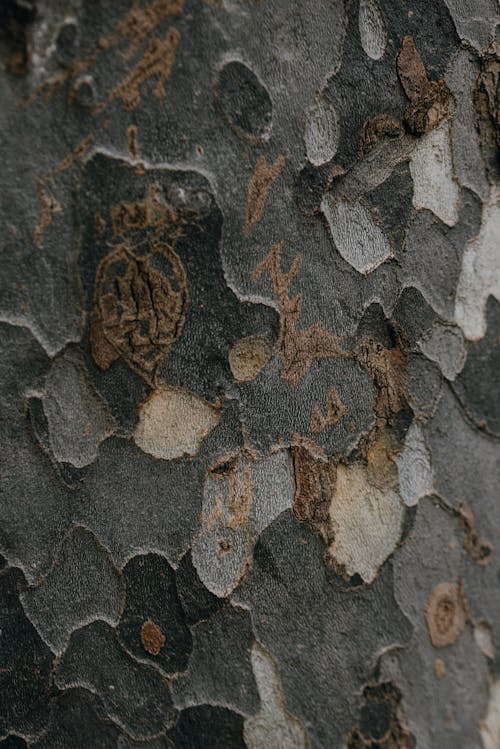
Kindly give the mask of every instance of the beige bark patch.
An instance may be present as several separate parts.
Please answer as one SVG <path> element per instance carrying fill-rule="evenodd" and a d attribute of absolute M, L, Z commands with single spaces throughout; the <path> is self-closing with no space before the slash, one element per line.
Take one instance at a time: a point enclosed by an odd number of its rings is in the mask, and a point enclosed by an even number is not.
<path fill-rule="evenodd" d="M 466 619 L 465 603 L 463 593 L 457 585 L 450 583 L 441 583 L 434 588 L 428 599 L 425 612 L 426 623 L 431 641 L 434 647 L 438 648 L 445 647 L 454 643 L 462 633 L 465 627 Z"/>
<path fill-rule="evenodd" d="M 497 749 L 500 745 L 500 680 L 497 680 L 492 686 L 490 690 L 490 697 L 485 718 L 480 723 L 479 727 L 484 749 Z"/>
<path fill-rule="evenodd" d="M 228 356 L 230 368 L 234 378 L 238 382 L 248 382 L 254 380 L 270 360 L 272 353 L 272 349 L 269 342 L 266 338 L 259 336 L 248 336 L 237 341 L 232 347 Z"/>
<path fill-rule="evenodd" d="M 281 749 L 306 749 L 308 745 L 307 734 L 300 722 L 288 711 L 282 689 L 281 681 L 278 669 L 273 659 L 259 643 L 255 643 L 252 648 L 251 655 L 252 666 L 261 702 L 261 709 L 256 715 L 248 718 L 244 724 L 244 740 L 248 749 L 268 749 L 274 747 Z"/>
<path fill-rule="evenodd" d="M 372 60 L 378 60 L 383 57 L 387 43 L 387 32 L 384 19 L 376 0 L 360 0 L 358 21 L 361 43 L 364 51 Z"/>
<path fill-rule="evenodd" d="M 359 574 L 365 582 L 373 581 L 381 565 L 394 550 L 401 535 L 404 509 L 396 491 L 392 489 L 381 490 L 369 483 L 368 470 L 363 464 L 359 463 L 348 466 L 338 465 L 336 483 L 330 506 L 330 517 L 334 539 L 328 550 L 329 555 L 336 566 L 345 574 L 349 576 Z"/>
<path fill-rule="evenodd" d="M 146 402 L 139 408 L 139 422 L 134 437 L 135 442 L 143 451 L 160 459 L 169 460 L 186 455 L 196 455 L 202 441 L 219 422 L 220 416 L 219 409 L 189 391 L 171 387 L 163 386 L 156 390 Z"/>
<path fill-rule="evenodd" d="M 468 244 L 463 255 L 461 272 L 457 288 L 455 304 L 455 319 L 467 338 L 473 340 L 482 338 L 486 331 L 485 313 L 488 296 L 491 295 L 500 301 L 500 188 L 493 186 L 488 200 L 483 206 L 482 221 L 479 236 Z"/>
<path fill-rule="evenodd" d="M 333 103 L 323 96 L 319 101 L 314 104 L 306 113 L 305 132 L 304 137 L 308 159 L 313 164 L 318 166 L 331 160 L 337 151 L 340 135 L 340 120 Z"/>
<path fill-rule="evenodd" d="M 356 270 L 360 273 L 367 274 L 392 256 L 392 250 L 388 237 L 382 229 L 376 222 L 370 210 L 358 200 L 352 202 L 326 195 L 322 200 L 321 209 L 326 218 L 336 247 L 341 256 Z"/>
<path fill-rule="evenodd" d="M 484 656 L 493 661 L 495 657 L 495 650 L 491 625 L 487 621 L 481 620 L 474 624 L 474 639 Z"/>
<path fill-rule="evenodd" d="M 416 146 L 410 161 L 410 170 L 414 185 L 413 204 L 416 209 L 426 208 L 431 211 L 447 225 L 452 227 L 458 220 L 458 212 L 459 190 L 457 182 L 454 180 L 450 136 L 450 125 L 446 123 L 422 137 Z"/>
<path fill-rule="evenodd" d="M 404 448 L 401 455 L 394 457 L 398 468 L 400 492 L 402 499 L 407 506 L 414 506 L 423 497 L 431 493 L 433 489 L 433 474 L 430 460 L 430 456 L 421 427 L 417 423 L 413 422 L 408 431 L 405 440 Z"/>

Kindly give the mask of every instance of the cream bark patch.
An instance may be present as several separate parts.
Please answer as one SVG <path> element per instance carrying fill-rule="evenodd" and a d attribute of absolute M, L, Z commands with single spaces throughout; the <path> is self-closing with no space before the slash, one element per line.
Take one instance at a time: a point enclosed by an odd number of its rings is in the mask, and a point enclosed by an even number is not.
<path fill-rule="evenodd" d="M 463 255 L 462 266 L 455 299 L 455 319 L 467 338 L 473 340 L 482 338 L 486 331 L 485 310 L 488 296 L 492 295 L 500 302 L 500 188 L 496 186 L 491 188 L 490 196 L 483 208 L 481 228 L 478 237 L 468 244 Z"/>
<path fill-rule="evenodd" d="M 479 727 L 484 749 L 497 749 L 500 745 L 500 680 L 496 680 L 490 690 L 490 697 L 487 710 L 485 717 L 480 723 Z"/>
<path fill-rule="evenodd" d="M 384 19 L 376 0 L 360 0 L 358 23 L 362 47 L 366 54 L 373 60 L 378 60 L 383 57 L 387 43 L 387 32 Z"/>
<path fill-rule="evenodd" d="M 346 261 L 360 273 L 367 274 L 393 255 L 389 240 L 382 228 L 376 223 L 368 208 L 358 201 L 351 202 L 341 199 L 337 200 L 328 194 L 322 201 L 321 208 L 327 220 L 332 237 L 339 252 Z"/>
<path fill-rule="evenodd" d="M 251 655 L 251 662 L 261 702 L 261 708 L 259 714 L 247 718 L 244 725 L 244 737 L 246 746 L 250 749 L 267 749 L 271 746 L 281 749 L 307 749 L 308 743 L 306 731 L 296 718 L 289 713 L 283 693 L 278 668 L 270 655 L 259 643 L 255 643 L 252 648 Z"/>
<path fill-rule="evenodd" d="M 401 454 L 394 457 L 398 468 L 400 493 L 403 502 L 409 506 L 417 505 L 418 500 L 432 492 L 433 484 L 432 468 L 430 461 L 430 456 L 421 427 L 415 421 L 410 427 L 406 435 L 404 448 Z"/>
<path fill-rule="evenodd" d="M 304 139 L 308 158 L 311 163 L 318 166 L 331 160 L 337 152 L 340 134 L 340 119 L 332 102 L 323 97 L 307 111 L 306 116 Z"/>
<path fill-rule="evenodd" d="M 330 516 L 334 540 L 329 547 L 328 552 L 334 563 L 343 572 L 350 576 L 358 573 L 366 583 L 373 581 L 381 565 L 394 550 L 401 535 L 404 508 L 396 491 L 392 489 L 381 490 L 369 483 L 367 467 L 359 463 L 348 466 L 338 465 L 335 489 L 330 506 Z"/>
<path fill-rule="evenodd" d="M 446 123 L 423 136 L 416 146 L 410 161 L 410 170 L 414 185 L 413 204 L 416 209 L 428 209 L 449 226 L 454 226 L 458 220 L 459 187 L 453 177 L 453 167 L 449 125 Z"/>
<path fill-rule="evenodd" d="M 272 350 L 270 343 L 266 338 L 259 336 L 248 336 L 241 339 L 234 344 L 230 350 L 228 358 L 231 371 L 234 377 L 237 382 L 248 382 L 254 380 L 260 372 L 267 364 L 271 358 Z"/>
<path fill-rule="evenodd" d="M 139 422 L 134 437 L 135 443 L 145 452 L 159 459 L 170 460 L 186 455 L 196 455 L 202 441 L 219 422 L 220 414 L 217 408 L 189 391 L 171 387 L 163 386 L 155 391 L 151 396 L 139 409 Z"/>

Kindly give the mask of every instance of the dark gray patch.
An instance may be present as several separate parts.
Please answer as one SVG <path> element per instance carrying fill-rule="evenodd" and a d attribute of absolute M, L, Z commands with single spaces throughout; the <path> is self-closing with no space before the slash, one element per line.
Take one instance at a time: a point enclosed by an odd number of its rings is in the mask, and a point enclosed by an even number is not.
<path fill-rule="evenodd" d="M 466 242 L 479 232 L 481 216 L 481 205 L 477 195 L 463 188 L 460 193 L 459 222 L 451 229 L 434 217 L 432 213 L 426 210 L 418 211 L 408 228 L 402 254 L 400 278 L 404 286 L 413 286 L 419 290 L 426 300 L 439 315 L 450 322 L 454 320 L 456 289 L 462 266 L 462 258 Z"/>
<path fill-rule="evenodd" d="M 250 660 L 250 649 L 254 640 L 249 612 L 227 604 L 207 619 L 198 623 L 192 628 L 193 638 L 193 649 L 187 673 L 179 677 L 172 685 L 173 702 L 179 709 L 194 705 L 202 705 L 206 702 L 231 708 L 244 715 L 254 714 L 261 705 Z"/>
<path fill-rule="evenodd" d="M 222 604 L 221 600 L 207 589 L 202 583 L 192 562 L 192 557 L 191 550 L 183 556 L 176 573 L 177 587 L 179 595 L 186 617 L 186 621 L 191 625 L 206 619 L 217 610 Z"/>
<path fill-rule="evenodd" d="M 295 434 L 311 437 L 328 454 L 340 455 L 353 448 L 362 432 L 368 432 L 373 425 L 374 390 L 370 378 L 355 361 L 346 359 L 325 359 L 314 363 L 294 390 L 279 377 L 279 363 L 275 360 L 252 382 L 240 386 L 245 428 L 253 443 L 263 452 L 282 441 L 289 445 Z M 318 406 L 323 413 L 329 388 L 335 388 L 347 410 L 338 423 L 328 426 L 320 433 L 311 433 L 311 418 L 313 406 Z"/>
<path fill-rule="evenodd" d="M 192 647 L 192 637 L 186 622 L 177 591 L 174 571 L 165 559 L 158 555 L 150 554 L 134 557 L 125 565 L 123 572 L 126 589 L 125 605 L 118 629 L 118 637 L 125 648 L 137 658 L 155 664 L 163 671 L 170 674 L 185 670 Z M 159 641 L 157 645 L 158 652 L 153 654 L 147 640 L 143 643 L 142 627 L 148 622 L 152 622 L 161 632 L 164 638 L 163 644 Z"/>
<path fill-rule="evenodd" d="M 66 21 L 61 27 L 55 41 L 57 61 L 64 67 L 69 67 L 75 59 L 75 46 L 78 30 L 77 24 L 72 21 Z"/>
<path fill-rule="evenodd" d="M 366 677 L 375 652 L 390 644 L 407 641 L 412 630 L 393 598 L 391 564 L 386 564 L 380 574 L 370 586 L 341 591 L 333 583 L 333 577 L 323 561 L 323 545 L 320 538 L 293 520 L 290 512 L 286 511 L 263 533 L 254 553 L 254 564 L 242 586 L 231 597 L 251 609 L 255 634 L 276 660 L 280 672 L 288 709 L 308 727 L 312 748 L 340 744 L 355 721 L 357 704 L 356 694 Z"/>
<path fill-rule="evenodd" d="M 0 736 L 14 731 L 24 735 L 36 734 L 44 727 L 48 719 L 51 698 L 54 692 L 51 681 L 53 655 L 25 615 L 19 600 L 19 590 L 25 583 L 21 570 L 6 568 L 0 575 L 0 624 L 1 642 L 0 665 L 0 691 L 2 695 L 2 708 L 0 712 Z"/>
<path fill-rule="evenodd" d="M 101 445 L 97 459 L 92 465 L 82 471 L 83 492 L 78 498 L 78 503 L 75 507 L 75 515 L 81 523 L 90 528 L 106 544 L 116 561 L 123 562 L 133 554 L 146 550 L 155 550 L 165 553 L 170 562 L 174 563 L 183 555 L 198 524 L 198 515 L 201 508 L 201 490 L 204 474 L 203 466 L 194 461 L 182 458 L 170 461 L 158 460 L 144 453 L 131 442 L 112 438 Z"/>
<path fill-rule="evenodd" d="M 252 140 L 261 140 L 267 138 L 271 129 L 272 115 L 272 103 L 268 92 L 252 70 L 244 64 L 238 61 L 233 61 L 226 64 L 219 73 L 215 89 L 215 93 L 219 107 L 236 133 Z"/>
<path fill-rule="evenodd" d="M 54 702 L 47 730 L 42 736 L 31 745 L 35 749 L 87 749 L 94 747 L 101 749 L 117 749 L 117 741 L 120 731 L 110 720 L 103 715 L 97 698 L 85 689 L 75 688 L 61 693 Z"/>
<path fill-rule="evenodd" d="M 98 695 L 100 703 L 107 716 L 136 738 L 146 738 L 159 733 L 172 722 L 172 710 L 169 690 L 165 681 L 155 669 L 137 662 L 122 649 L 117 640 L 113 629 L 103 622 L 97 621 L 73 633 L 67 650 L 58 665 L 55 679 L 60 688 L 66 689 L 75 686 L 83 686 Z"/>
<path fill-rule="evenodd" d="M 72 631 L 93 619 L 102 618 L 112 622 L 117 622 L 122 605 L 123 585 L 120 573 L 113 565 L 109 553 L 87 529 L 75 528 L 64 539 L 56 554 L 53 566 L 42 582 L 37 587 L 30 587 L 22 593 L 21 600 L 26 613 L 44 639 L 56 653 L 60 653 L 66 648 Z"/>
<path fill-rule="evenodd" d="M 392 313 L 392 318 L 398 327 L 403 337 L 407 342 L 411 348 L 415 348 L 417 342 L 422 336 L 432 325 L 438 316 L 422 295 L 419 290 L 413 287 L 406 287 L 402 292 Z"/>
<path fill-rule="evenodd" d="M 3 749 L 26 749 L 27 747 L 26 741 L 20 737 L 11 735 L 0 741 L 0 747 Z"/>
<path fill-rule="evenodd" d="M 175 727 L 168 735 L 172 743 L 172 748 L 179 749 L 220 749 L 224 747 L 234 749 L 245 749 L 246 745 L 243 739 L 243 717 L 223 707 L 208 705 L 202 705 L 188 708 L 182 711 Z"/>

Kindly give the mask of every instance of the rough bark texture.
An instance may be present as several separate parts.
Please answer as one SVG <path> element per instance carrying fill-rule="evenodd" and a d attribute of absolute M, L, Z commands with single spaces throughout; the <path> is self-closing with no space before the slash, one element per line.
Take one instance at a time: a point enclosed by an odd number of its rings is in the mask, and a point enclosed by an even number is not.
<path fill-rule="evenodd" d="M 0 747 L 44 749 L 211 749 L 499 749 L 500 745 L 500 256 L 498 7 L 493 0 L 4 0 L 0 5 L 0 137 L 1 141 L 0 448 Z"/>

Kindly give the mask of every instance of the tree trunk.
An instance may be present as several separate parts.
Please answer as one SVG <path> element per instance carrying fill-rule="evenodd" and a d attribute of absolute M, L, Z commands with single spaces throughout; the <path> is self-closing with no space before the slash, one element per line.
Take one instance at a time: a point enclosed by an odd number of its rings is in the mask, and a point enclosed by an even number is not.
<path fill-rule="evenodd" d="M 0 88 L 2 263 L 1 317 L 0 746 L 45 749 L 275 749 L 500 749 L 500 571 L 499 436 L 500 311 L 499 60 L 494 28 L 500 21 L 495 0 L 118 0 L 4 0 L 0 9 Z"/>

